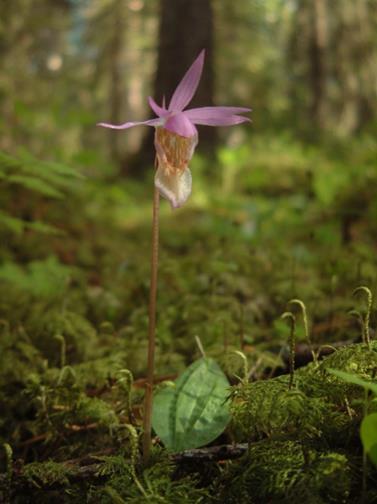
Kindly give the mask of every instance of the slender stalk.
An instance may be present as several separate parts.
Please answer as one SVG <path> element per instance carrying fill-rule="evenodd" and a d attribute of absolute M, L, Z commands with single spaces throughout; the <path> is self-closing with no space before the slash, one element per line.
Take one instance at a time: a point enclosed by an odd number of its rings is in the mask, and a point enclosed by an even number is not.
<path fill-rule="evenodd" d="M 312 355 L 314 364 L 317 366 L 318 364 L 318 357 L 316 353 L 313 349 L 313 346 L 311 337 L 309 331 L 309 327 L 307 315 L 306 306 L 304 302 L 299 299 L 293 299 L 288 302 L 288 304 L 295 304 L 299 306 L 301 310 L 303 319 L 303 321 L 305 336 L 307 340 L 310 351 Z"/>
<path fill-rule="evenodd" d="M 145 465 L 149 462 L 151 446 L 151 427 L 152 417 L 153 395 L 154 366 L 155 352 L 156 306 L 157 283 L 158 263 L 159 227 L 159 191 L 155 186 L 154 190 L 153 209 L 152 232 L 151 278 L 150 285 L 149 312 L 148 347 L 148 354 L 147 375 L 145 399 L 144 418 L 143 457 Z"/>
<path fill-rule="evenodd" d="M 290 353 L 289 357 L 290 377 L 288 388 L 290 390 L 292 389 L 294 382 L 295 355 L 295 350 L 296 328 L 296 319 L 293 313 L 289 312 L 286 312 L 281 315 L 281 318 L 290 320 Z"/>

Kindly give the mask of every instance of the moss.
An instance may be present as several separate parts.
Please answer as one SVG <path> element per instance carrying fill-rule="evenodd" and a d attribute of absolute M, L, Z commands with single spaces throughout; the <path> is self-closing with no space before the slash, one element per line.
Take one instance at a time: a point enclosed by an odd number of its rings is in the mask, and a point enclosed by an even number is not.
<path fill-rule="evenodd" d="M 127 466 L 122 466 L 117 460 L 114 468 L 114 460 L 110 460 L 110 471 L 113 475 L 103 487 L 92 489 L 88 497 L 89 502 L 100 502 L 104 504 L 111 504 L 115 502 L 131 504 L 155 503 L 168 504 L 192 504 L 207 503 L 211 501 L 208 491 L 197 487 L 197 478 L 189 476 L 175 480 L 172 477 L 174 467 L 170 465 L 167 461 L 159 461 L 138 475 L 138 481 L 136 482 Z"/>
<path fill-rule="evenodd" d="M 337 447 L 347 447 L 349 457 L 359 456 L 361 450 L 359 436 L 359 426 L 363 411 L 364 394 L 361 388 L 344 382 L 328 372 L 329 368 L 341 369 L 369 379 L 375 376 L 377 369 L 377 346 L 374 342 L 370 351 L 362 344 L 343 347 L 317 365 L 311 364 L 295 372 L 295 388 L 288 390 L 289 376 L 235 386 L 232 391 L 232 432 L 237 439 L 251 442 L 249 457 L 242 463 L 229 464 L 229 488 L 224 491 L 224 502 L 306 502 L 316 504 L 335 502 L 350 502 L 350 493 L 355 481 L 360 481 L 360 466 L 351 466 L 345 454 L 336 451 Z"/>
<path fill-rule="evenodd" d="M 310 365 L 295 372 L 295 387 L 289 392 L 287 376 L 234 387 L 232 397 L 233 422 L 229 432 L 235 440 L 250 441 L 250 456 L 240 461 L 193 467 L 191 475 L 183 477 L 159 456 L 147 470 L 130 471 L 131 446 L 124 423 L 141 426 L 143 386 L 134 389 L 130 400 L 127 381 L 122 383 L 120 371 L 128 366 L 137 378 L 145 376 L 149 264 L 144 253 L 150 244 L 149 202 L 145 202 L 141 185 L 133 192 L 128 180 L 126 192 L 122 183 L 103 183 L 93 179 L 86 181 L 85 199 L 69 199 L 69 212 L 50 207 L 54 221 L 68 232 L 64 238 L 43 239 L 32 231 L 15 240 L 2 239 L 0 281 L 5 294 L 0 301 L 0 385 L 0 439 L 13 445 L 15 461 L 24 457 L 26 474 L 31 473 L 32 487 L 25 495 L 17 487 L 17 462 L 12 490 L 15 503 L 150 502 L 211 502 L 209 491 L 221 502 L 356 502 L 361 492 L 361 448 L 358 431 L 363 409 L 363 391 L 328 374 L 328 367 L 342 369 L 365 378 L 376 375 L 376 343 L 370 352 L 363 344 L 342 348 L 316 366 Z M 238 177 L 242 199 L 218 197 L 216 185 L 206 188 L 206 201 L 182 210 L 178 219 L 161 206 L 161 248 L 159 276 L 159 314 L 156 371 L 159 377 L 181 372 L 198 354 L 193 336 L 199 335 L 207 354 L 221 359 L 230 375 L 242 374 L 240 363 L 226 354 L 242 344 L 254 376 L 265 376 L 282 364 L 279 351 L 286 336 L 286 327 L 272 322 L 288 299 L 299 294 L 315 312 L 313 332 L 315 343 L 358 338 L 360 327 L 346 316 L 356 277 L 373 286 L 376 262 L 369 236 L 342 249 L 337 244 L 339 221 L 332 217 L 323 224 L 323 205 L 306 196 L 307 180 L 302 179 L 305 191 L 276 206 L 276 192 L 271 199 L 252 194 L 257 180 L 246 162 Z M 75 474 L 57 461 L 84 460 L 110 450 L 112 456 L 97 457 L 96 474 L 77 482 Z M 277 157 L 270 156 L 269 141 L 256 146 L 264 161 L 259 162 L 268 191 L 276 189 Z M 376 501 L 375 471 L 369 470 L 367 502 Z M 289 145 L 281 143 L 277 153 L 290 163 Z M 62 359 L 62 341 L 55 337 L 63 336 L 67 355 Z M 307 165 L 307 153 L 302 154 L 299 165 Z M 293 176 L 287 185 L 295 190 Z M 230 441 L 226 432 L 221 441 Z M 375 217 L 367 223 L 375 227 Z M 361 263 L 356 276 L 354 266 Z M 76 471 L 83 469 L 77 461 Z"/>
<path fill-rule="evenodd" d="M 46 367 L 45 362 L 41 353 L 32 343 L 29 337 L 22 329 L 14 330 L 7 326 L 2 326 L 0 335 L 1 341 L 0 364 L 0 386 L 6 387 L 15 384 L 19 384 L 24 383 L 31 371 L 43 373 Z"/>
<path fill-rule="evenodd" d="M 245 441 L 275 434 L 283 434 L 301 436 L 312 436 L 321 434 L 320 428 L 326 414 L 326 406 L 323 401 L 309 398 L 299 390 L 288 390 L 288 381 L 285 377 L 271 380 L 266 382 L 262 381 L 244 385 L 233 389 L 232 417 L 233 421 L 233 431 L 239 441 Z"/>
<path fill-rule="evenodd" d="M 33 485 L 39 488 L 43 486 L 52 486 L 56 484 L 63 485 L 63 486 L 69 484 L 69 477 L 75 474 L 75 472 L 72 468 L 65 464 L 55 462 L 51 460 L 44 462 L 35 462 L 28 464 L 24 467 L 23 474 L 24 478 Z"/>
<path fill-rule="evenodd" d="M 72 417 L 72 420 L 80 424 L 85 424 L 94 422 L 101 426 L 111 427 L 118 425 L 118 419 L 116 414 L 110 405 L 101 399 L 96 398 L 92 398 L 82 395 L 78 400 L 75 406 L 71 413 Z"/>
<path fill-rule="evenodd" d="M 232 395 L 233 399 L 231 407 L 232 417 L 231 429 L 235 438 L 240 441 L 258 440 L 265 436 L 280 437 L 294 437 L 298 439 L 317 439 L 319 443 L 324 441 L 323 436 L 328 440 L 335 431 L 349 428 L 350 420 L 346 413 L 341 411 L 333 404 L 320 397 L 310 397 L 298 388 L 288 389 L 289 378 L 285 376 L 267 381 L 262 381 L 235 387 Z"/>
<path fill-rule="evenodd" d="M 64 337 L 68 363 L 76 362 L 95 356 L 97 348 L 97 334 L 91 323 L 79 314 L 72 311 L 51 309 L 46 311 L 45 307 L 41 307 L 41 311 L 34 310 L 28 322 L 28 326 L 32 335 L 32 340 L 36 347 L 39 348 L 53 365 L 59 365 L 60 361 L 61 343 L 54 337 L 58 334 Z"/>
<path fill-rule="evenodd" d="M 114 477 L 115 476 L 125 474 L 131 474 L 130 469 L 130 462 L 126 460 L 124 456 L 120 455 L 116 455 L 112 456 L 103 456 L 97 457 L 101 464 L 98 470 L 97 474 L 100 476 Z"/>
<path fill-rule="evenodd" d="M 276 503 L 297 503 L 306 502 L 312 504 L 322 504 L 346 502 L 350 494 L 351 480 L 351 473 L 347 459 L 343 454 L 332 452 L 321 453 L 299 443 L 292 441 L 279 442 L 267 440 L 259 443 L 251 447 L 248 456 L 241 461 L 231 464 L 223 481 L 224 489 L 219 502 L 226 502 L 230 504 L 240 504 L 265 502 Z"/>
<path fill-rule="evenodd" d="M 100 388 L 108 386 L 111 382 L 116 380 L 119 371 L 124 369 L 127 356 L 125 352 L 118 351 L 117 353 L 104 357 L 87 361 L 73 366 L 76 382 L 81 388 Z"/>
<path fill-rule="evenodd" d="M 359 387 L 344 382 L 326 371 L 330 368 L 340 369 L 370 378 L 374 375 L 377 369 L 377 344 L 372 345 L 374 349 L 370 351 L 362 344 L 342 348 L 322 361 L 317 368 L 313 363 L 295 372 L 295 388 L 288 390 L 289 379 L 287 375 L 270 380 L 238 385 L 232 389 L 232 403 L 233 431 L 236 438 L 242 441 L 259 439 L 263 436 L 294 436 L 301 439 L 325 436 L 326 442 L 331 442 L 334 437 L 339 440 L 355 434 L 362 410 L 363 393 Z"/>
<path fill-rule="evenodd" d="M 44 445 L 37 445 L 33 454 L 41 460 L 25 466 L 25 478 L 33 485 L 32 498 L 40 502 L 60 502 L 55 486 L 62 488 L 63 502 L 154 502 L 210 502 L 209 485 L 213 483 L 223 502 L 306 502 L 313 503 L 350 502 L 350 492 L 360 480 L 360 447 L 358 430 L 362 412 L 363 391 L 358 387 L 345 383 L 326 371 L 330 367 L 353 372 L 365 378 L 374 376 L 377 363 L 376 343 L 370 352 L 361 344 L 340 349 L 316 366 L 311 364 L 295 372 L 295 386 L 288 390 L 288 376 L 241 384 L 232 388 L 232 423 L 229 430 L 235 440 L 250 442 L 250 455 L 242 461 L 217 466 L 217 471 L 211 473 L 193 468 L 193 473 L 178 476 L 166 460 L 157 456 L 152 466 L 143 472 L 133 470 L 129 460 L 131 449 L 124 422 L 128 420 L 130 408 L 128 391 L 132 378 L 129 372 L 122 370 L 127 355 L 117 353 L 62 368 L 48 368 L 25 334 L 15 343 L 14 335 L 8 331 L 7 355 L 22 363 L 18 368 L 4 362 L 4 368 L 23 391 L 24 403 L 29 406 L 18 419 L 22 430 L 13 434 L 11 420 L 18 409 L 8 409 L 2 432 L 9 432 L 18 441 L 45 434 Z M 73 467 L 57 462 L 103 450 L 104 444 L 114 450 L 114 456 L 98 457 L 97 472 L 93 481 L 75 483 Z M 11 405 L 9 396 L 0 395 L 0 399 Z M 348 460 L 353 457 L 359 461 L 352 468 Z M 53 453 L 54 460 L 43 461 Z"/>

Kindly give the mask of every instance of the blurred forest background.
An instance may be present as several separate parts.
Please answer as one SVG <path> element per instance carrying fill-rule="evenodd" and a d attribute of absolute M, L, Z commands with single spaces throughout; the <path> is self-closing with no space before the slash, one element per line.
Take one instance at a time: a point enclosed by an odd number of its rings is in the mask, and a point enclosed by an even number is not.
<path fill-rule="evenodd" d="M 98 331 L 101 323 L 110 323 L 115 331 L 125 330 L 139 343 L 144 340 L 149 269 L 150 213 L 153 170 L 153 130 L 142 127 L 116 133 L 95 126 L 100 120 L 116 123 L 153 117 L 145 99 L 151 94 L 159 101 L 168 97 L 202 47 L 207 49 L 205 71 L 193 105 L 227 104 L 252 107 L 253 124 L 221 129 L 201 127 L 199 149 L 192 162 L 195 189 L 188 205 L 176 213 L 163 204 L 159 339 L 163 348 L 190 360 L 194 351 L 193 334 L 201 333 L 207 345 L 239 340 L 239 323 L 249 325 L 249 341 L 280 338 L 280 325 L 271 336 L 269 326 L 288 298 L 302 294 L 314 311 L 322 338 L 333 337 L 334 326 L 344 338 L 350 323 L 342 311 L 349 303 L 347 296 L 357 282 L 365 281 L 373 290 L 376 286 L 377 174 L 377 0 L 246 0 L 241 2 L 200 0 L 1 0 L 0 43 L 1 255 L 0 280 L 9 294 L 0 307 L 4 321 L 28 328 L 36 307 L 55 305 L 63 319 L 70 311 Z M 174 336 L 190 336 L 181 349 Z M 204 313 L 202 298 L 210 295 L 211 302 Z M 69 347 L 74 360 L 78 356 L 74 340 Z M 33 325 L 40 351 L 46 352 Z"/>
<path fill-rule="evenodd" d="M 254 134 L 269 133 L 274 136 L 285 133 L 310 142 L 334 138 L 347 140 L 364 132 L 375 133 L 377 108 L 377 44 L 376 39 L 377 5 L 375 0 L 265 0 L 248 0 L 239 2 L 200 0 L 96 0 L 39 0 L 1 0 L 1 78 L 0 82 L 1 130 L 0 148 L 13 152 L 20 144 L 37 155 L 73 160 L 91 165 L 101 155 L 115 165 L 140 148 L 142 129 L 119 135 L 91 127 L 102 118 L 117 122 L 146 116 L 146 97 L 151 94 L 160 101 L 163 94 L 168 96 L 192 60 L 204 46 L 207 50 L 206 70 L 196 103 L 236 103 L 253 106 Z M 202 135 L 211 135 L 214 130 L 205 128 Z"/>
<path fill-rule="evenodd" d="M 163 349 L 176 352 L 175 334 L 190 336 L 179 352 L 189 361 L 194 350 L 193 335 L 202 332 L 209 345 L 219 343 L 219 333 L 230 331 L 224 339 L 236 342 L 241 310 L 250 329 L 249 338 L 280 338 L 279 327 L 272 336 L 268 327 L 288 298 L 301 294 L 314 310 L 323 339 L 336 327 L 344 334 L 350 323 L 342 311 L 349 303 L 347 295 L 362 280 L 375 290 L 377 210 L 377 0 L 246 0 L 241 2 L 200 0 L 1 0 L 0 43 L 1 256 L 0 279 L 9 295 L 0 307 L 5 320 L 27 328 L 33 315 L 33 303 L 51 305 L 54 296 L 60 311 L 73 313 L 98 330 L 101 323 L 110 323 L 115 331 L 125 329 L 139 342 L 144 340 L 149 269 L 150 215 L 153 169 L 153 129 L 143 127 L 118 132 L 95 127 L 100 120 L 116 123 L 153 117 L 147 106 L 147 95 L 167 99 L 201 48 L 207 48 L 204 75 L 192 105 L 252 106 L 252 124 L 220 129 L 200 127 L 200 143 L 192 164 L 195 185 L 189 204 L 177 212 L 162 204 L 161 311 L 160 338 Z M 204 313 L 202 298 L 211 294 L 212 303 Z M 20 291 L 27 307 L 20 310 Z M 72 341 L 72 357 L 78 351 Z"/>
<path fill-rule="evenodd" d="M 119 372 L 128 367 L 139 381 L 145 378 L 153 182 L 153 129 L 142 127 L 120 132 L 95 127 L 101 121 L 116 123 L 152 118 L 146 98 L 167 99 L 200 50 L 206 48 L 205 70 L 193 105 L 224 105 L 252 107 L 252 123 L 230 128 L 199 128 L 199 146 L 192 161 L 193 193 L 185 207 L 173 212 L 167 202 L 161 202 L 161 248 L 159 273 L 157 375 L 174 377 L 199 355 L 194 336 L 199 336 L 208 355 L 214 356 L 229 373 L 241 373 L 230 352 L 242 348 L 255 379 L 272 375 L 279 366 L 283 371 L 289 330 L 280 316 L 289 300 L 297 297 L 306 302 L 314 345 L 361 340 L 358 319 L 349 315 L 350 308 L 366 309 L 362 299 L 352 297 L 352 290 L 362 283 L 377 293 L 377 0 L 0 0 L 0 379 L 0 442 L 10 443 L 16 455 L 27 461 L 74 458 L 115 443 L 108 428 L 124 421 L 125 394 Z M 133 415 L 139 422 L 143 386 L 136 383 Z M 377 313 L 372 309 L 370 325 L 373 337 Z M 297 337 L 305 338 L 300 323 Z"/>

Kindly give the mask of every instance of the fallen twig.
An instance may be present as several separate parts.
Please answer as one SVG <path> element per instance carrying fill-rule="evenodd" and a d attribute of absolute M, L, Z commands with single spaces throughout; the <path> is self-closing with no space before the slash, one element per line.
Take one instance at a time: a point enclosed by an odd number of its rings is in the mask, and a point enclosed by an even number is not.
<path fill-rule="evenodd" d="M 235 459 L 240 457 L 247 451 L 248 445 L 247 443 L 242 443 L 238 444 L 234 444 L 214 446 L 210 447 L 193 449 L 170 455 L 170 459 L 175 463 L 194 462 L 205 462 L 227 460 Z"/>
<path fill-rule="evenodd" d="M 170 459 L 172 463 L 176 464 L 208 462 L 217 462 L 239 458 L 246 453 L 248 446 L 246 442 L 241 444 L 236 444 L 222 445 L 188 450 L 170 455 Z M 74 459 L 63 462 L 63 465 L 70 469 L 72 473 L 66 476 L 71 483 L 88 480 L 98 480 L 106 478 L 101 472 L 101 468 L 102 464 L 99 457 L 112 454 L 113 450 L 110 449 L 95 455 L 89 455 L 83 458 Z M 19 461 L 16 462 L 12 476 L 11 488 L 24 491 L 34 486 L 33 482 L 25 477 L 23 466 L 19 466 Z M 0 474 L 0 490 L 8 483 L 7 474 Z M 50 484 L 41 484 L 42 488 L 59 487 L 64 484 L 59 482 L 55 482 Z"/>

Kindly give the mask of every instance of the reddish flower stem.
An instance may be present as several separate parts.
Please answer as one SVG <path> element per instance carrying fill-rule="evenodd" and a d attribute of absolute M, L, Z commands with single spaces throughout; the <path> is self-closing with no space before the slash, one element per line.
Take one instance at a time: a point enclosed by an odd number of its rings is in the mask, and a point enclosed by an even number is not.
<path fill-rule="evenodd" d="M 148 345 L 148 353 L 147 376 L 145 397 L 144 420 L 143 425 L 144 429 L 143 446 L 143 459 L 145 464 L 149 462 L 151 446 L 151 429 L 152 417 L 153 395 L 154 366 L 155 354 L 155 339 L 156 317 L 156 304 L 157 284 L 158 262 L 159 230 L 159 191 L 155 186 L 154 190 L 153 209 L 152 232 L 151 278 L 150 283 L 149 314 Z"/>

